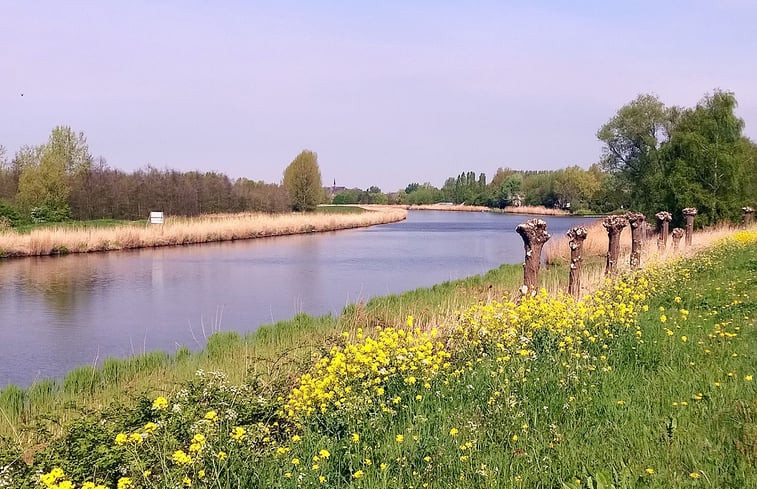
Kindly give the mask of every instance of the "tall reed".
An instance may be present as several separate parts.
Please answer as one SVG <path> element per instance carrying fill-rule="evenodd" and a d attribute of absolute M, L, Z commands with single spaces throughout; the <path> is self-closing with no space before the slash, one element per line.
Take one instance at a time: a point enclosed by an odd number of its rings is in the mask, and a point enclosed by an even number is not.
<path fill-rule="evenodd" d="M 405 219 L 407 214 L 405 210 L 381 208 L 373 212 L 351 213 L 283 214 L 274 215 L 254 213 L 210 215 L 197 218 L 168 218 L 165 224 L 145 226 L 129 225 L 106 228 L 90 228 L 52 227 L 34 230 L 23 234 L 10 230 L 0 231 L 0 256 L 33 256 L 103 251 L 190 244 L 337 230 L 354 228 L 399 221 Z"/>

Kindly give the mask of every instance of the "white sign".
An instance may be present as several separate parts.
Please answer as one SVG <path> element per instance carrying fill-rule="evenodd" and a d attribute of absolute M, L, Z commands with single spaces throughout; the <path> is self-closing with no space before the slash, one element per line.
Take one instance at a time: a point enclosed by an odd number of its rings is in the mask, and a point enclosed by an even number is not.
<path fill-rule="evenodd" d="M 149 220 L 150 224 L 163 224 L 164 222 L 164 217 L 163 212 L 150 212 L 150 216 Z"/>

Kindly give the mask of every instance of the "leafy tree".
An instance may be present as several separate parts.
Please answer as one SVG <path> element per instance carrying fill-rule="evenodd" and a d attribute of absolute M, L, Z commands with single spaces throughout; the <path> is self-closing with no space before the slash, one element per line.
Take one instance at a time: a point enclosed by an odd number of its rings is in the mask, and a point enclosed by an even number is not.
<path fill-rule="evenodd" d="M 89 151 L 86 138 L 83 132 L 75 133 L 69 126 L 56 126 L 52 131 L 47 144 L 44 150 L 54 154 L 65 162 L 65 171 L 69 174 L 80 174 L 88 170 L 92 164 L 92 157 Z"/>
<path fill-rule="evenodd" d="M 601 160 L 601 164 L 604 169 L 619 176 L 619 181 L 624 181 L 626 185 L 618 188 L 627 192 L 630 204 L 649 197 L 656 187 L 662 170 L 658 154 L 661 145 L 668 140 L 677 120 L 680 111 L 676 108 L 668 108 L 655 96 L 644 93 L 620 109 L 614 117 L 599 129 L 597 137 L 605 143 Z"/>
<path fill-rule="evenodd" d="M 755 169 L 753 144 L 742 135 L 745 122 L 734 114 L 737 103 L 734 94 L 729 92 L 716 91 L 712 94 L 705 96 L 695 108 L 684 111 L 667 144 L 661 149 L 661 158 L 665 167 L 664 179 L 661 183 L 662 204 L 669 208 L 678 210 L 685 207 L 697 207 L 699 211 L 698 223 L 705 225 L 725 219 L 738 220 L 741 206 L 750 204 L 755 195 L 750 179 Z"/>
<path fill-rule="evenodd" d="M 307 211 L 314 210 L 321 201 L 322 197 L 322 183 L 320 170 L 318 165 L 316 153 L 308 150 L 303 150 L 290 164 L 285 170 L 284 175 L 284 186 L 287 190 L 291 199 L 293 211 Z"/>
<path fill-rule="evenodd" d="M 0 199 L 10 200 L 14 198 L 17 191 L 18 181 L 18 174 L 8 160 L 5 146 L 0 145 Z"/>
<path fill-rule="evenodd" d="M 428 183 L 422 184 L 418 188 L 408 195 L 408 203 L 414 205 L 431 204 L 441 202 L 443 199 L 443 193 L 437 188 Z"/>
<path fill-rule="evenodd" d="M 413 192 L 419 188 L 420 186 L 420 184 L 416 183 L 412 183 L 408 184 L 404 191 L 407 194 L 409 194 Z"/>
<path fill-rule="evenodd" d="M 511 205 L 515 196 L 520 194 L 523 183 L 523 174 L 515 172 L 501 172 L 501 168 L 492 180 L 490 187 L 491 200 L 490 205 L 501 208 Z"/>
<path fill-rule="evenodd" d="M 360 189 L 347 189 L 342 191 L 335 195 L 332 202 L 335 204 L 355 204 L 359 203 L 362 192 Z"/>
<path fill-rule="evenodd" d="M 30 212 L 34 209 L 40 209 L 37 213 L 37 219 L 52 220 L 60 220 L 54 216 L 63 217 L 67 214 L 70 186 L 67 182 L 65 168 L 65 161 L 52 152 L 44 151 L 38 165 L 29 165 L 24 167 L 20 176 L 17 202 L 23 209 Z"/>
<path fill-rule="evenodd" d="M 569 203 L 571 208 L 575 209 L 588 207 L 588 203 L 593 199 L 594 195 L 600 188 L 601 181 L 597 179 L 596 174 L 585 170 L 577 166 L 571 166 L 556 172 L 554 183 L 554 192 L 560 207 L 566 207 Z"/>

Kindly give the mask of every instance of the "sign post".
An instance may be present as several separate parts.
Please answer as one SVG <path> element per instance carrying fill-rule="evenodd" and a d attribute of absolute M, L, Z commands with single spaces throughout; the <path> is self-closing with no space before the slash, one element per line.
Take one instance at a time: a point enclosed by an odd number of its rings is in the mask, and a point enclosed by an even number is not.
<path fill-rule="evenodd" d="M 163 224 L 164 222 L 164 216 L 163 212 L 158 212 L 152 211 L 150 212 L 149 223 L 152 224 Z"/>

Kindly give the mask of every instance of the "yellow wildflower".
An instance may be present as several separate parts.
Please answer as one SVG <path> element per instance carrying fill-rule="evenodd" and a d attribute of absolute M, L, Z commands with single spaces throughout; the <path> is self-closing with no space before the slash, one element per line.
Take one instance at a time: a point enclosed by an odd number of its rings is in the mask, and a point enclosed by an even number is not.
<path fill-rule="evenodd" d="M 155 410 L 162 410 L 166 409 L 168 405 L 168 400 L 164 397 L 161 396 L 156 398 L 153 402 L 152 407 Z"/>
<path fill-rule="evenodd" d="M 130 489 L 134 487 L 133 484 L 132 479 L 127 477 L 122 477 L 118 480 L 117 485 L 117 489 Z"/>

